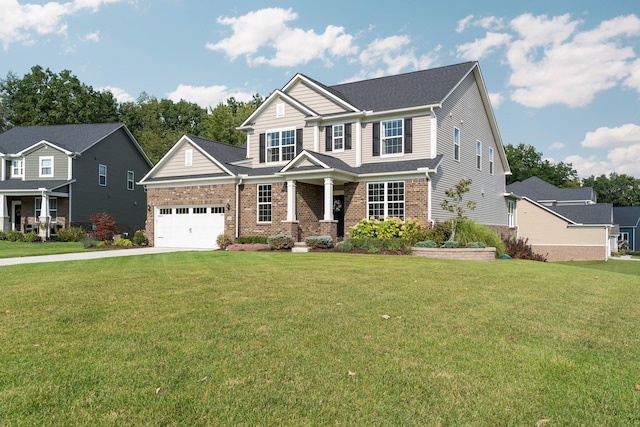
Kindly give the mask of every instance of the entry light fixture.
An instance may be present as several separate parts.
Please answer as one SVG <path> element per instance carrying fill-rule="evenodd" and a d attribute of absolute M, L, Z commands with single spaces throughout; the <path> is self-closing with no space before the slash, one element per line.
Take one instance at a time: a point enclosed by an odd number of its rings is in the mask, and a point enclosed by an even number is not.
<path fill-rule="evenodd" d="M 227 211 L 230 210 L 230 206 L 231 207 L 229 203 L 226 204 L 226 209 Z"/>

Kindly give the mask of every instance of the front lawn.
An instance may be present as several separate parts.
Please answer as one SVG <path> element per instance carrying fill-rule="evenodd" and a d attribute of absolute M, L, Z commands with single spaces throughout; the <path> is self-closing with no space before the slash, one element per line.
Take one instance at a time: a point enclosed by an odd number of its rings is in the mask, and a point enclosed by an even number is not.
<path fill-rule="evenodd" d="M 43 243 L 17 242 L 13 242 L 0 240 L 0 258 L 20 257 L 29 256 L 48 255 L 79 252 L 85 251 L 81 242 L 47 242 Z"/>
<path fill-rule="evenodd" d="M 294 254 L 288 253 L 214 251 L 164 254 L 82 261 L 2 267 L 0 296 L 0 425 L 239 425 L 322 425 L 513 426 L 640 425 L 640 355 L 640 284 L 637 276 L 566 265 L 520 261 L 475 262 L 436 260 L 416 257 L 321 253 Z"/>

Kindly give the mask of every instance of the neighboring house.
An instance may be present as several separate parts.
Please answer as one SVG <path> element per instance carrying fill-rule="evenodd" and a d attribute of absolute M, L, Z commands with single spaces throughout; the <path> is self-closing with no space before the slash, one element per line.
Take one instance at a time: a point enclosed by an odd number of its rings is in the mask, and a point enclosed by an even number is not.
<path fill-rule="evenodd" d="M 445 190 L 453 187 L 464 177 L 473 181 L 465 200 L 476 200 L 477 206 L 469 217 L 507 233 L 514 216 L 508 210 L 509 199 L 505 192 L 505 177 L 510 171 L 478 62 L 467 62 L 456 65 L 332 86 L 327 86 L 299 73 L 280 90 L 275 90 L 239 128 L 248 134 L 244 147 L 235 147 L 185 135 L 174 146 L 140 182 L 148 191 L 147 233 L 154 244 L 160 246 L 216 247 L 216 237 L 225 232 L 232 240 L 238 236 L 288 234 L 300 241 L 311 235 L 328 235 L 337 240 L 348 235 L 349 228 L 366 217 L 416 219 L 427 223 L 452 217 L 439 206 L 445 198 Z"/>
<path fill-rule="evenodd" d="M 521 198 L 517 203 L 516 220 L 518 237 L 526 238 L 534 251 L 546 256 L 549 261 L 584 260 L 607 260 L 613 251 L 617 251 L 617 242 L 618 228 L 614 225 L 613 208 L 611 204 L 597 203 L 595 193 L 591 187 L 569 188 L 559 188 L 536 177 L 532 177 L 522 181 L 507 185 L 507 191 Z"/>
<path fill-rule="evenodd" d="M 17 230 L 25 232 L 42 228 L 42 233 L 51 236 L 59 227 L 77 226 L 90 227 L 90 214 L 105 212 L 113 216 L 119 231 L 131 232 L 144 227 L 146 216 L 146 195 L 144 189 L 135 185 L 136 180 L 148 173 L 152 164 L 126 126 L 120 123 L 103 124 L 80 124 L 49 126 L 16 127 L 0 134 L 0 225 L 2 231 Z M 46 223 L 49 227 L 37 227 Z"/>
<path fill-rule="evenodd" d="M 631 251 L 640 251 L 640 238 L 639 234 L 640 224 L 640 206 L 634 206 L 630 207 L 614 207 L 613 210 L 614 219 L 615 223 L 619 225 L 620 233 L 619 238 L 619 242 L 627 242 Z"/>

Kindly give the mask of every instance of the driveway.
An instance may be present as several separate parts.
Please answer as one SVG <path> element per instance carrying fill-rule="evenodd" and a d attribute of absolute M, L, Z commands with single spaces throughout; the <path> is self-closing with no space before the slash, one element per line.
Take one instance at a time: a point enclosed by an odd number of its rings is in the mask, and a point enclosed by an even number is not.
<path fill-rule="evenodd" d="M 101 250 L 63 254 L 36 256 L 12 258 L 0 258 L 0 266 L 36 263 L 69 261 L 74 260 L 85 260 L 105 258 L 116 257 L 166 253 L 185 251 L 200 251 L 204 249 L 170 248 L 143 247 L 145 248 L 122 249 L 110 250 Z"/>

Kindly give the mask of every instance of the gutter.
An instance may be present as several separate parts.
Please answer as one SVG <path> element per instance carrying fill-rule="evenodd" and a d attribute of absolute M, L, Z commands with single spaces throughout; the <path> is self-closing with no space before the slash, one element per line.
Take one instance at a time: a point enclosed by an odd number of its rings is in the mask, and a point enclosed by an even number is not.
<path fill-rule="evenodd" d="M 239 236 L 239 188 L 241 184 L 242 186 L 243 180 L 247 175 L 237 175 L 239 176 L 239 180 L 236 184 L 235 195 L 235 239 L 237 240 Z"/>

